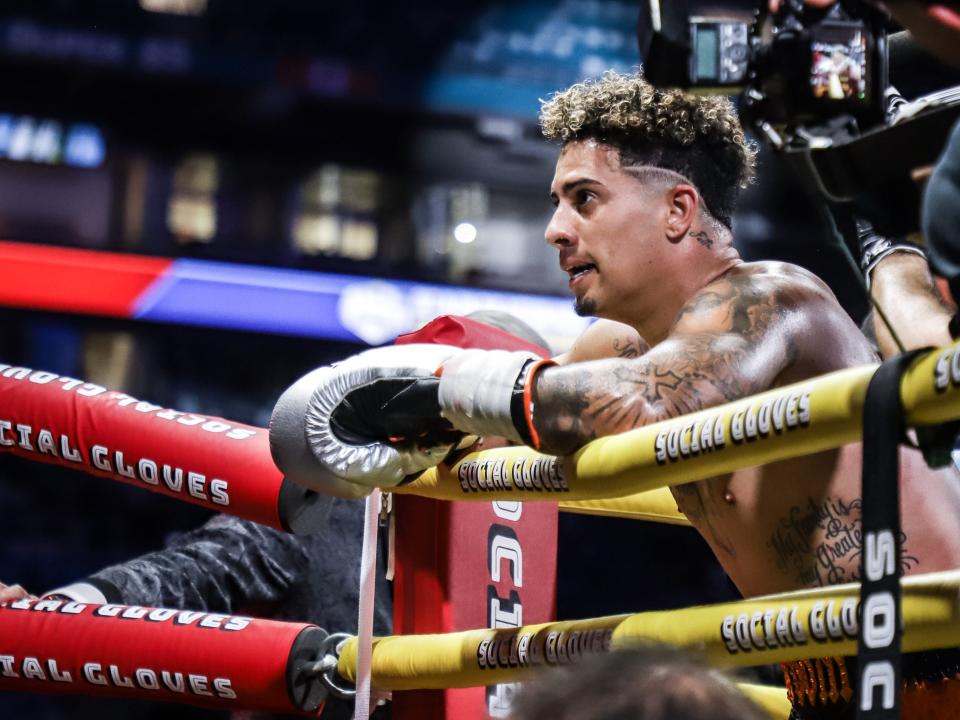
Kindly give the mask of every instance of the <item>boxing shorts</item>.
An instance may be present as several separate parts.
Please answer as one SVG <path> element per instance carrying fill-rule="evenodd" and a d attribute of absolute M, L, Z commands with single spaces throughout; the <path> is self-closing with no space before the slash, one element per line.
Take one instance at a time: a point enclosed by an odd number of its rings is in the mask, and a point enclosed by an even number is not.
<path fill-rule="evenodd" d="M 792 705 L 790 720 L 854 720 L 857 697 L 857 661 L 855 657 L 826 657 L 781 664 L 788 695 Z M 901 700 L 901 716 L 903 720 L 944 720 L 960 717 L 960 649 L 947 649 L 903 654 L 901 673 L 903 684 Z"/>

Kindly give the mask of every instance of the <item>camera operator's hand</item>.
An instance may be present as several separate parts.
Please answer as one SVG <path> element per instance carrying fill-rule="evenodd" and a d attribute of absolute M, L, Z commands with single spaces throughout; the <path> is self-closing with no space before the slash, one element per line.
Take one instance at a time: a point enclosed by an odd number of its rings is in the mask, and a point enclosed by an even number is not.
<path fill-rule="evenodd" d="M 883 258 L 872 271 L 871 295 L 884 311 L 906 349 L 950 344 L 952 340 L 949 329 L 952 312 L 947 302 L 940 294 L 932 277 L 926 260 L 917 254 L 896 253 Z M 875 314 L 873 320 L 874 329 L 881 354 L 885 359 L 900 352 L 882 321 Z"/>
<path fill-rule="evenodd" d="M 881 308 L 906 349 L 930 346 L 941 346 L 952 342 L 948 328 L 952 312 L 938 290 L 933 280 L 925 254 L 921 248 L 904 240 L 893 240 L 878 234 L 868 222 L 858 219 L 856 223 L 861 259 L 861 268 L 872 298 Z M 882 357 L 887 358 L 897 354 L 899 349 L 882 319 L 874 312 L 873 328 Z"/>
<path fill-rule="evenodd" d="M 862 219 L 856 219 L 856 227 L 860 253 L 860 263 L 867 289 L 871 288 L 873 270 L 886 258 L 896 253 L 905 253 L 920 256 L 926 265 L 926 255 L 919 247 L 906 241 L 892 240 L 876 232 L 871 223 Z"/>
<path fill-rule="evenodd" d="M 941 60 L 956 67 L 960 67 L 960 8 L 955 0 L 928 3 L 917 0 L 886 0 L 882 4 L 900 24 L 904 26 L 918 43 Z"/>
<path fill-rule="evenodd" d="M 805 0 L 805 4 L 815 7 L 822 8 L 827 7 L 835 3 L 838 0 Z M 782 0 L 769 0 L 768 6 L 771 13 L 774 13 L 778 11 Z"/>

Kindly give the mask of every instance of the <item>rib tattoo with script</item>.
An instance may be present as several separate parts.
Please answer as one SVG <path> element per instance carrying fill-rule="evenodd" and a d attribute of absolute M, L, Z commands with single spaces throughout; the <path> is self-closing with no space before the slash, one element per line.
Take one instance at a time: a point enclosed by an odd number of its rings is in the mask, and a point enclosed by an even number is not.
<path fill-rule="evenodd" d="M 798 587 L 824 586 L 859 580 L 859 560 L 862 550 L 862 501 L 858 497 L 847 502 L 839 498 L 808 498 L 805 505 L 791 507 L 787 514 L 780 518 L 778 525 L 766 545 L 774 551 L 778 568 Z M 908 552 L 906 535 L 901 532 L 901 569 L 904 574 L 920 562 Z"/>

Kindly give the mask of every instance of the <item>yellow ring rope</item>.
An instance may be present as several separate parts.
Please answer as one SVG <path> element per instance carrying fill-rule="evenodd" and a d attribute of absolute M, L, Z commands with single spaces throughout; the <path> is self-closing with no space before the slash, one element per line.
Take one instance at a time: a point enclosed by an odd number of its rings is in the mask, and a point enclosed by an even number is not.
<path fill-rule="evenodd" d="M 640 518 L 687 525 L 664 488 L 737 470 L 830 449 L 860 439 L 865 391 L 876 365 L 844 370 L 592 442 L 569 458 L 551 458 L 525 448 L 507 448 L 471 454 L 450 468 L 436 468 L 394 491 L 450 500 L 557 499 L 564 511 Z M 693 608 L 543 624 L 512 629 L 483 629 L 438 635 L 384 637 L 374 640 L 372 676 L 375 688 L 388 690 L 470 687 L 522 680 L 538 667 L 574 661 L 581 656 L 624 647 L 640 641 L 655 641 L 699 650 L 713 666 L 747 666 L 856 653 L 860 586 L 852 584 Z M 960 625 L 957 621 L 960 570 L 903 579 L 903 650 L 907 652 L 960 645 Z M 916 359 L 901 382 L 901 396 L 909 425 L 931 424 L 960 417 L 960 343 L 930 352 Z M 775 688 L 744 688 L 773 717 L 784 717 L 788 708 L 784 694 Z M 337 672 L 349 681 L 355 680 L 357 644 L 355 637 L 342 646 Z"/>
<path fill-rule="evenodd" d="M 760 597 L 736 602 L 682 609 L 533 625 L 518 628 L 480 629 L 446 634 L 381 637 L 374 640 L 372 663 L 372 686 L 384 690 L 434 689 L 479 686 L 526 680 L 536 668 L 576 661 L 581 657 L 649 640 L 689 648 L 703 654 L 707 662 L 718 667 L 749 666 L 827 656 L 848 655 L 856 653 L 859 584 L 852 584 Z M 960 645 L 960 570 L 913 576 L 903 579 L 903 652 L 908 652 Z M 357 641 L 351 637 L 341 649 L 337 673 L 351 682 L 355 680 Z"/>
<path fill-rule="evenodd" d="M 429 469 L 413 482 L 392 491 L 450 500 L 580 500 L 617 497 L 698 480 L 740 469 L 831 449 L 860 439 L 862 428 L 861 414 L 867 386 L 876 364 L 839 371 L 733 402 L 593 441 L 565 459 L 543 455 L 527 448 L 502 448 L 471 454 L 452 466 Z M 901 393 L 909 424 L 930 424 L 960 417 L 960 345 L 937 349 L 917 358 L 902 380 Z"/>
<path fill-rule="evenodd" d="M 655 489 L 619 498 L 605 498 L 590 500 L 561 501 L 558 508 L 564 512 L 631 519 L 677 525 L 691 526 L 689 520 L 678 510 L 676 501 L 668 488 Z"/>
<path fill-rule="evenodd" d="M 748 683 L 737 683 L 738 688 L 750 699 L 756 704 L 773 720 L 788 720 L 792 707 L 784 688 Z"/>

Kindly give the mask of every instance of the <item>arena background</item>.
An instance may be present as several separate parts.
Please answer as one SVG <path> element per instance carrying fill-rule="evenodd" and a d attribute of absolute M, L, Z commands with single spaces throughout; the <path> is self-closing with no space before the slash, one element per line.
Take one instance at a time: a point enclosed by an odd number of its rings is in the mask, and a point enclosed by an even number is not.
<path fill-rule="evenodd" d="M 255 265 L 442 286 L 513 291 L 565 300 L 565 280 L 542 236 L 551 208 L 547 192 L 556 150 L 537 137 L 538 99 L 581 79 L 638 66 L 635 3 L 614 0 L 377 2 L 177 0 L 7 0 L 0 10 L 0 240 L 233 264 L 224 273 Z M 302 372 L 364 348 L 359 337 L 381 343 L 382 326 L 353 331 L 357 342 L 344 342 L 343 327 L 317 317 L 307 333 L 268 323 L 245 329 L 185 325 L 169 314 L 156 322 L 9 307 L 0 310 L 0 360 L 92 380 L 166 406 L 264 425 L 280 391 Z M 0 580 L 42 591 L 161 545 L 167 537 L 200 524 L 206 515 L 193 507 L 111 482 L 0 456 Z M 735 597 L 733 589 L 698 537 L 688 529 L 578 516 L 561 515 L 558 608 L 561 619 L 675 607 Z M 735 237 L 746 259 L 783 259 L 806 266 L 826 279 L 857 321 L 865 311 L 855 283 L 807 196 L 763 151 L 760 176 L 735 217 Z M 1 695 L 0 717 L 11 718 L 215 717 L 214 713 L 122 702 Z M 76 271 L 77 294 L 96 293 L 97 272 Z M 183 322 L 205 300 L 201 295 L 187 299 Z M 719 3 L 742 12 L 750 3 Z M 550 339 L 563 343 L 563 325 Z"/>

